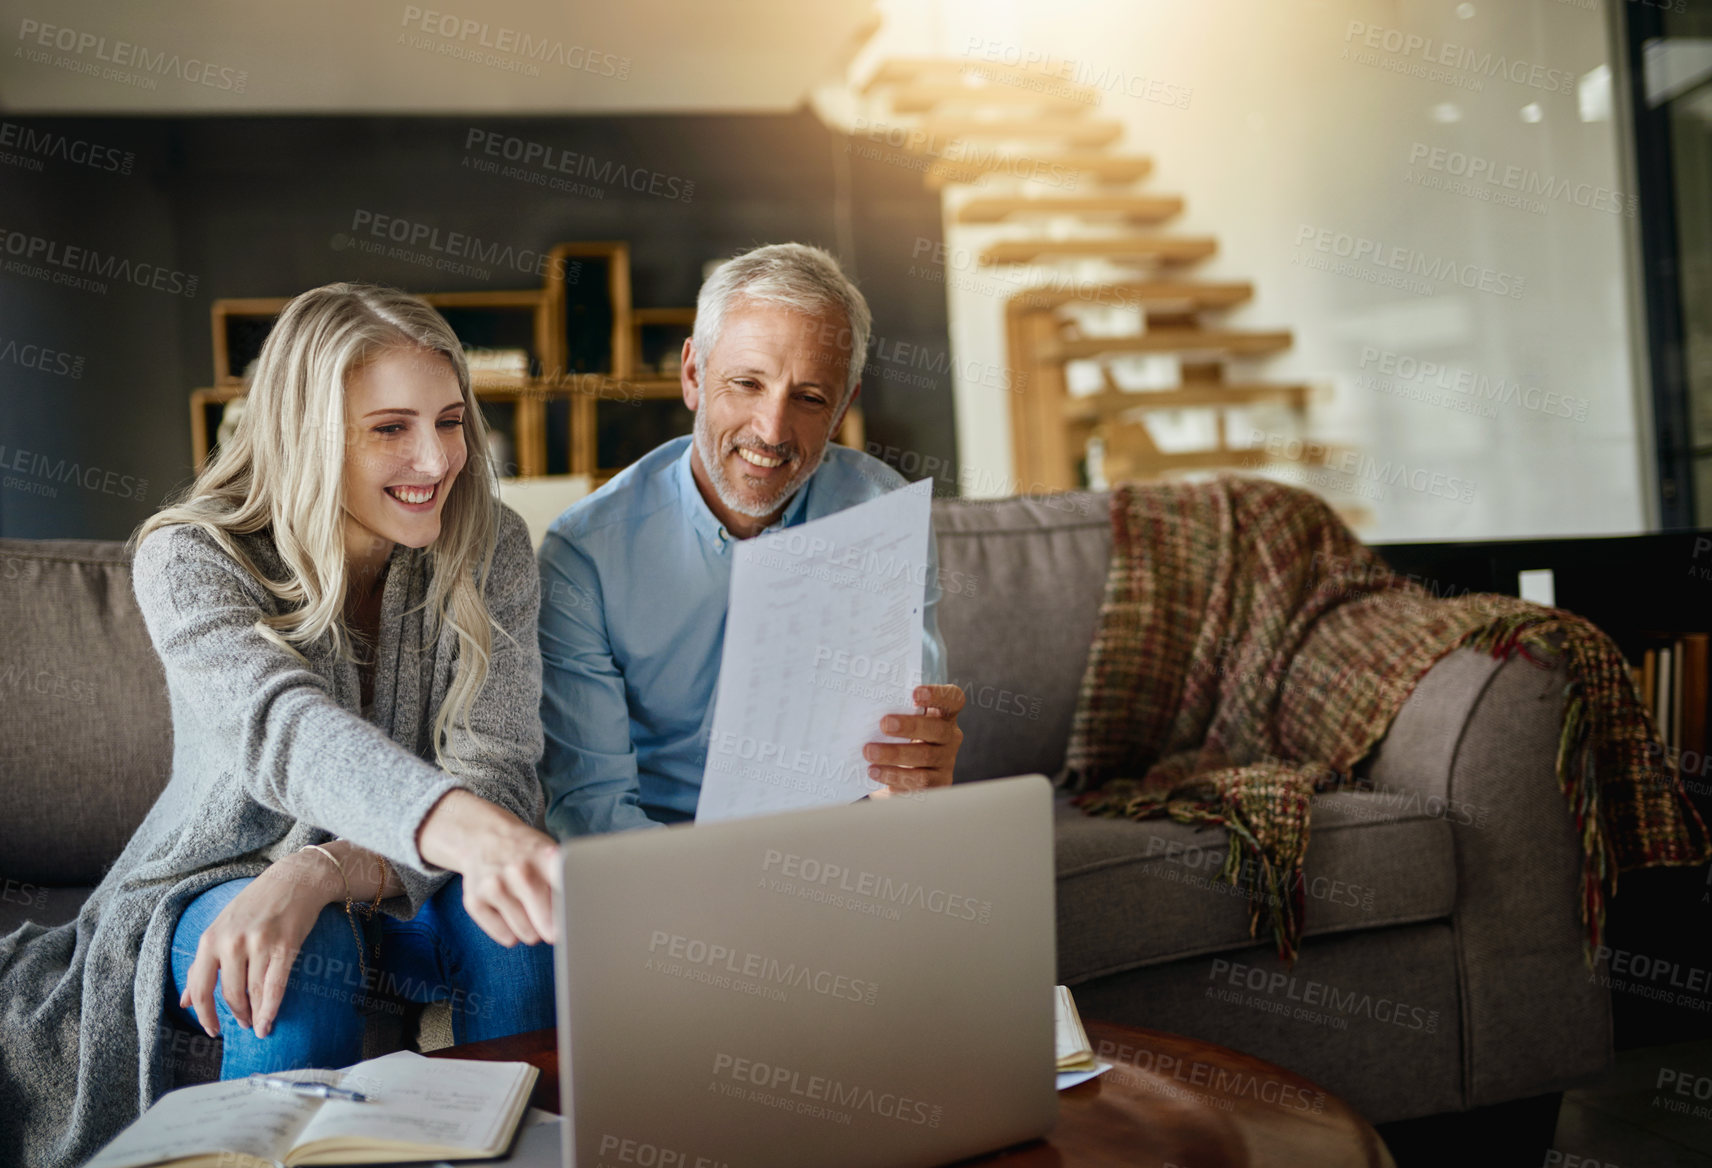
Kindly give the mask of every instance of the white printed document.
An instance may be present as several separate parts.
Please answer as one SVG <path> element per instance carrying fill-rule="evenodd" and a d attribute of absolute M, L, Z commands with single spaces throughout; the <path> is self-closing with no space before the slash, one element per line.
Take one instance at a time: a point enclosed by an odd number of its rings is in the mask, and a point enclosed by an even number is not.
<path fill-rule="evenodd" d="M 921 674 L 932 482 L 930 478 L 824 518 L 742 541 L 735 549 L 720 673 L 696 822 L 705 822 L 853 801 L 882 785 L 869 780 L 862 746 L 873 741 L 906 741 L 879 731 L 883 715 L 919 713 L 911 697 Z"/>

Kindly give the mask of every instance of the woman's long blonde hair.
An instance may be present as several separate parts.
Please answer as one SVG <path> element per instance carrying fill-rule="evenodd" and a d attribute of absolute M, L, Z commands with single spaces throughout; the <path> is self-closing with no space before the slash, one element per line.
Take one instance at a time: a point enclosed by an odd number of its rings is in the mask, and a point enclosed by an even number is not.
<path fill-rule="evenodd" d="M 483 596 L 498 530 L 498 506 L 483 417 L 473 394 L 462 346 L 444 319 L 424 301 L 396 289 L 338 282 L 305 292 L 286 304 L 263 347 L 236 430 L 181 496 L 145 521 L 131 539 L 133 548 L 158 528 L 181 524 L 197 525 L 289 608 L 280 615 L 263 617 L 256 626 L 263 635 L 302 659 L 302 648 L 326 636 L 340 656 L 355 657 L 355 642 L 342 614 L 350 573 L 344 546 L 347 378 L 385 351 L 404 349 L 442 355 L 455 372 L 463 399 L 467 462 L 452 484 L 442 511 L 441 533 L 430 547 L 432 584 L 425 602 L 432 644 L 446 621 L 458 637 L 458 669 L 434 721 L 434 757 L 447 768 L 442 747 L 453 724 L 469 733 L 469 710 L 488 677 L 492 624 Z M 283 581 L 259 570 L 233 537 L 265 531 L 290 572 Z"/>

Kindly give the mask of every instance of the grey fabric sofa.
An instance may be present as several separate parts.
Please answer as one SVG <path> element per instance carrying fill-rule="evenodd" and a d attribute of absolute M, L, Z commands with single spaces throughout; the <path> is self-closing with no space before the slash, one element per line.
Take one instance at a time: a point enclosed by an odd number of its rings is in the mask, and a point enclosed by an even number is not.
<path fill-rule="evenodd" d="M 1584 963 L 1577 909 L 1581 851 L 1554 771 L 1565 677 L 1517 658 L 1505 664 L 1470 650 L 1446 656 L 1421 680 L 1366 769 L 1375 791 L 1316 797 L 1307 856 L 1306 938 L 1293 970 L 1248 936 L 1248 908 L 1215 878 L 1225 854 L 1225 832 L 1168 822 L 1094 819 L 1061 802 L 1056 833 L 1058 968 L 1084 1015 L 1192 1035 L 1245 1051 L 1295 1070 L 1345 1098 L 1375 1123 L 1456 1111 L 1554 1092 L 1604 1070 L 1612 1056 L 1610 1002 Z M 1069 494 L 1040 499 L 939 504 L 934 516 L 946 588 L 940 616 L 953 678 L 969 692 L 958 781 L 1060 769 L 1104 589 L 1112 543 L 1105 495 Z"/>
<path fill-rule="evenodd" d="M 1061 803 L 1057 822 L 1058 970 L 1087 1016 L 1189 1034 L 1252 1053 L 1300 1072 L 1351 1102 L 1374 1123 L 1423 1116 L 1553 1092 L 1604 1069 L 1611 1056 L 1609 993 L 1592 982 L 1583 963 L 1575 906 L 1580 853 L 1553 771 L 1564 678 L 1525 663 L 1455 652 L 1423 678 L 1370 765 L 1375 791 L 1318 797 L 1308 852 L 1307 940 L 1293 970 L 1248 936 L 1248 908 L 1214 879 L 1224 854 L 1224 832 L 1170 823 L 1094 820 Z M 166 782 L 172 744 L 163 677 L 131 595 L 128 562 L 119 543 L 0 540 L 0 779 L 7 800 L 0 821 L 0 934 L 24 920 L 69 921 Z M 1072 494 L 1038 500 L 942 501 L 934 507 L 945 590 L 940 612 L 954 679 L 969 692 L 959 782 L 1060 768 L 1111 553 L 1105 496 Z M 187 1043 L 181 1081 L 217 1068 L 217 1043 Z"/>

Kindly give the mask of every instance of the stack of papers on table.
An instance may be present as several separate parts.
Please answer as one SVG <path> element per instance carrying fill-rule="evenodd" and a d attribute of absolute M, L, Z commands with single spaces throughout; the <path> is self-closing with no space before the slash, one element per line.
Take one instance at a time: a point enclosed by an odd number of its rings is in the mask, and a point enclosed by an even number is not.
<path fill-rule="evenodd" d="M 1093 1069 L 1095 1062 L 1090 1041 L 1083 1026 L 1068 987 L 1056 986 L 1055 994 L 1056 1069 L 1061 1072 Z"/>
<path fill-rule="evenodd" d="M 1082 1024 L 1070 990 L 1064 986 L 1056 986 L 1055 991 L 1055 1021 L 1057 1086 L 1059 1090 L 1064 1090 L 1098 1076 L 1111 1068 L 1110 1064 L 1098 1061 L 1093 1054 L 1090 1040 Z"/>

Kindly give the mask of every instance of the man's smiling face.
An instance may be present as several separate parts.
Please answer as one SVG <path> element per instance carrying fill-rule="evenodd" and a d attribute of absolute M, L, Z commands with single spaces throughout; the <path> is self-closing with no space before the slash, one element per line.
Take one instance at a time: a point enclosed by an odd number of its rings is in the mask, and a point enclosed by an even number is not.
<path fill-rule="evenodd" d="M 773 522 L 819 464 L 827 443 L 844 412 L 846 375 L 851 357 L 851 337 L 839 313 L 811 315 L 765 301 L 739 300 L 730 307 L 711 353 L 700 354 L 686 341 L 683 365 L 684 401 L 696 413 L 693 470 L 703 497 L 728 529 L 740 537 L 752 536 Z"/>

